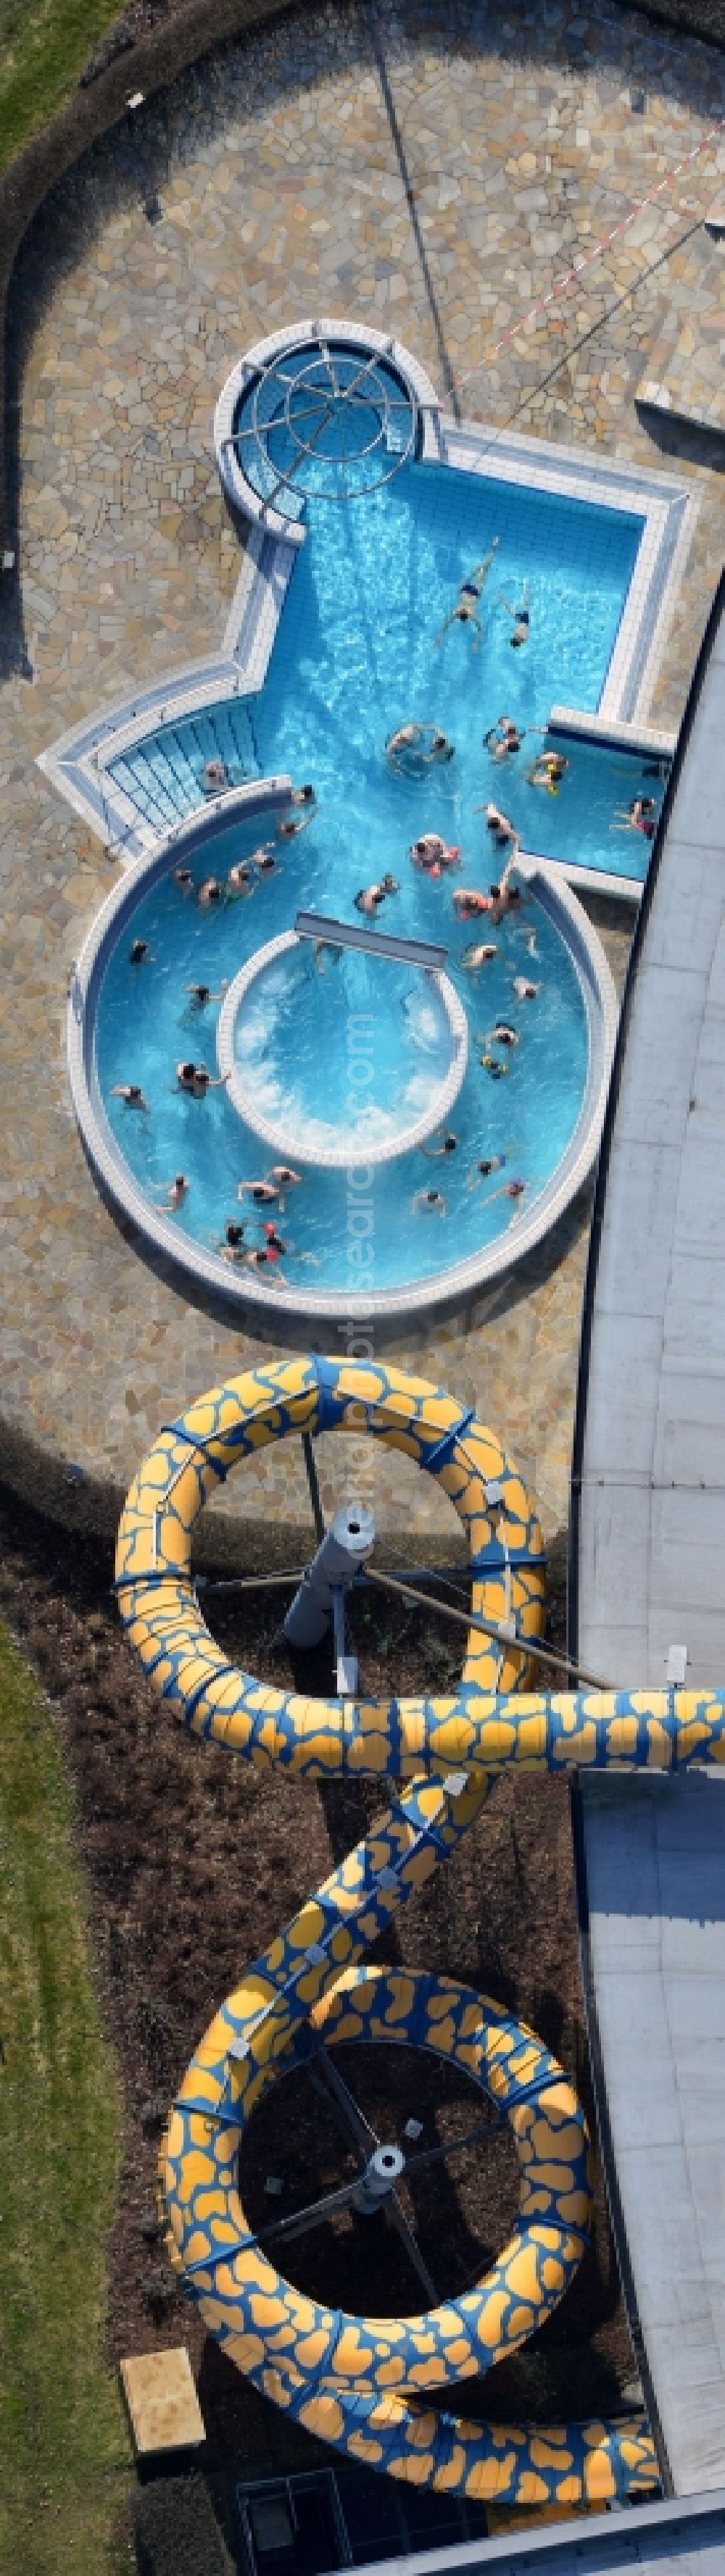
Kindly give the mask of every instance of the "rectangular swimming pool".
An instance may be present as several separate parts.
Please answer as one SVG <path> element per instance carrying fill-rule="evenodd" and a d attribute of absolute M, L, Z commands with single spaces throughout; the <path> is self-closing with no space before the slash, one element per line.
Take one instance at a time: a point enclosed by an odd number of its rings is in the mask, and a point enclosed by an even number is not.
<path fill-rule="evenodd" d="M 399 866 L 412 831 L 438 830 L 460 846 L 471 883 L 492 867 L 480 807 L 491 799 L 505 811 L 527 847 L 568 865 L 643 879 L 649 843 L 640 833 L 613 827 L 617 810 L 642 791 L 659 803 L 664 783 L 629 753 L 573 738 L 563 746 L 569 765 L 555 796 L 526 777 L 540 749 L 553 703 L 595 712 L 603 692 L 645 525 L 636 514 L 428 464 L 406 466 L 393 481 L 361 501 L 312 503 L 307 537 L 294 562 L 264 688 L 155 730 L 110 764 L 110 772 L 159 829 L 198 804 L 205 759 L 222 758 L 229 781 L 276 773 L 313 781 L 330 836 L 343 841 L 358 880 Z M 392 730 L 409 719 L 439 724 L 455 746 L 455 757 L 412 790 L 385 767 L 385 743 Z M 481 634 L 456 622 L 441 634 L 464 581 L 496 543 L 480 604 Z M 493 760 L 484 739 L 502 713 L 518 725 L 522 747 L 511 759 Z M 512 647 L 513 612 L 527 599 L 529 636 L 521 649 Z"/>

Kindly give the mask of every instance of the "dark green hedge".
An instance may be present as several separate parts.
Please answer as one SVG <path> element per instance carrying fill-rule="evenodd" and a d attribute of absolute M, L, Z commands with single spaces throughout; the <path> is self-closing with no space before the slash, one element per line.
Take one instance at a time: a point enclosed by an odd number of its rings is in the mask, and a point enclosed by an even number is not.
<path fill-rule="evenodd" d="M 233 2576 L 233 2564 L 222 2536 L 204 2480 L 198 2473 L 183 2477 L 164 2477 L 139 2488 L 134 2498 L 132 2513 L 134 2538 L 139 2576 Z"/>

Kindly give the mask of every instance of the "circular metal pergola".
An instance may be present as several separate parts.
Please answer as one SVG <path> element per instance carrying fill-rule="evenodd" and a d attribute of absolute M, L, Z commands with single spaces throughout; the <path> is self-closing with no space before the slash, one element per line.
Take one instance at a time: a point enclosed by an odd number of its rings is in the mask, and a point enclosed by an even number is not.
<path fill-rule="evenodd" d="M 392 479 L 416 450 L 419 407 L 414 393 L 385 359 L 318 335 L 299 348 L 278 353 L 259 369 L 243 392 L 235 426 L 225 443 L 234 449 L 243 473 L 268 506 L 285 490 L 299 498 L 340 502 L 367 496 Z"/>

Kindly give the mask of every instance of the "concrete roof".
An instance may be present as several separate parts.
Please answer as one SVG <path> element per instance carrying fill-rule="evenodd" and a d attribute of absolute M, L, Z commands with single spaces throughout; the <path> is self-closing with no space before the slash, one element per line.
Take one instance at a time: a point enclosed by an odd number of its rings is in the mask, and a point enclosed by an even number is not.
<path fill-rule="evenodd" d="M 678 1779 L 599 1775 L 582 1781 L 581 1814 L 586 1903 L 584 1946 L 589 2027 L 616 2235 L 653 2431 L 676 2496 L 725 2485 L 725 1789 L 712 1775 L 684 1774 Z"/>
<path fill-rule="evenodd" d="M 582 1660 L 617 1683 L 663 1682 L 671 1644 L 687 1645 L 689 1682 L 725 1679 L 725 1097 L 725 610 L 720 597 L 683 757 L 677 765 L 668 819 L 638 934 L 625 1012 L 625 1040 L 615 1073 L 613 1121 L 605 1149 L 588 1347 L 586 1397 L 579 1460 L 581 1495 L 578 1516 L 578 1638 Z"/>
<path fill-rule="evenodd" d="M 633 949 L 601 1159 L 586 1297 L 572 1495 L 571 1644 L 583 1662 L 625 1686 L 665 1680 L 671 1648 L 687 1649 L 686 1680 L 721 1683 L 725 1677 L 725 612 L 724 579 L 700 654 Z M 574 1802 L 583 1962 L 602 2147 L 630 2319 L 665 2480 L 679 2495 L 725 2484 L 725 1787 L 718 1777 L 589 1779 Z"/>

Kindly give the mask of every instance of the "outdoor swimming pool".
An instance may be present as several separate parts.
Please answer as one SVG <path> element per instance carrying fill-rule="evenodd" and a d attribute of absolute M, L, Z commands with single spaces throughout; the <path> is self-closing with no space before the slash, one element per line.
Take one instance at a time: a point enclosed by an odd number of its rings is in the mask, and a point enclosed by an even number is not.
<path fill-rule="evenodd" d="M 192 774 L 191 804 L 209 750 L 223 754 L 228 782 L 285 775 L 313 785 L 317 803 L 297 838 L 276 841 L 272 873 L 251 872 L 251 892 L 233 897 L 226 878 L 265 837 L 265 822 L 221 809 L 195 827 L 191 894 L 182 895 L 167 869 L 133 891 L 95 1006 L 95 1062 L 101 1099 L 117 1147 L 146 1200 L 160 1206 L 176 1173 L 189 1185 L 169 1224 L 176 1240 L 223 1258 L 227 1225 L 246 1219 L 245 1248 L 263 1247 L 270 1213 L 237 1196 L 240 1184 L 263 1178 L 274 1158 L 300 1168 L 302 1179 L 273 1206 L 285 1253 L 253 1277 L 295 1295 L 399 1296 L 459 1273 L 510 1232 L 510 1250 L 578 1137 L 590 1071 L 591 1024 L 575 953 L 533 880 L 520 907 L 492 930 L 493 957 L 471 973 L 465 953 L 488 924 L 458 921 L 452 897 L 459 886 L 486 890 L 504 865 L 480 808 L 491 798 L 542 855 L 556 846 L 567 811 L 574 836 L 632 874 L 632 835 L 609 836 L 609 818 L 626 793 L 627 757 L 566 738 L 567 769 L 557 796 L 527 781 L 524 771 L 541 747 L 551 700 L 596 709 L 618 630 L 642 530 L 637 516 L 437 467 L 406 465 L 393 483 L 343 507 L 312 507 L 307 540 L 296 555 L 264 689 L 213 714 L 228 730 L 209 739 L 203 713 L 160 730 L 140 747 L 159 799 L 166 776 Z M 233 1034 L 234 1073 L 254 1089 L 248 1118 L 222 1087 L 193 1099 L 176 1087 L 176 1064 L 203 1059 L 214 1075 L 220 1000 L 254 955 L 292 929 L 299 908 L 355 925 L 359 890 L 388 872 L 393 885 L 376 917 L 382 930 L 440 945 L 468 1027 L 467 1065 L 445 1120 L 456 1148 L 439 1157 L 434 1135 L 370 1170 L 369 1259 L 349 1251 L 349 1172 L 331 1168 L 326 1143 L 353 1127 L 371 1143 L 408 1129 L 445 1074 L 447 1039 L 437 996 L 417 972 L 370 956 L 302 946 L 251 984 Z M 444 728 L 454 755 L 412 777 L 392 769 L 384 750 L 391 730 L 410 719 Z M 464 579 L 494 549 L 480 608 L 482 635 L 446 622 Z M 432 879 L 411 864 L 410 844 L 422 833 L 437 832 L 458 851 L 459 866 Z M 503 712 L 520 726 L 523 746 L 513 759 L 494 761 L 484 736 Z M 523 650 L 511 650 L 512 617 L 527 587 L 531 626 Z M 198 887 L 211 870 L 226 892 L 212 910 L 199 908 Z M 113 1086 L 140 1083 L 149 1112 L 126 1107 Z M 207 984 L 213 999 L 199 1012 L 185 988 Z M 140 968 L 129 961 L 134 938 L 149 951 Z M 536 987 L 529 998 L 514 990 L 521 975 Z"/>
<path fill-rule="evenodd" d="M 527 782 L 554 703 L 594 712 L 602 695 L 644 524 L 636 515 L 435 466 L 409 464 L 383 489 L 345 505 L 311 504 L 307 537 L 295 561 L 263 690 L 157 728 L 108 763 L 110 775 L 162 829 L 198 803 L 205 758 L 222 755 L 230 782 L 284 772 L 315 783 L 328 848 L 340 837 L 349 851 L 355 886 L 390 869 L 397 875 L 406 843 L 417 830 L 436 829 L 461 846 L 469 884 L 492 875 L 479 805 L 487 799 L 500 804 L 528 849 L 573 865 L 644 878 L 649 845 L 637 832 L 611 830 L 617 808 L 644 791 L 660 806 L 664 782 L 633 754 L 571 737 L 561 744 L 569 765 L 556 796 Z M 410 718 L 440 724 L 455 744 L 455 759 L 430 774 L 414 794 L 384 766 L 384 746 L 390 731 Z M 498 539 L 480 608 L 483 636 L 474 652 L 472 630 L 455 625 L 435 643 L 462 582 L 487 553 Z M 518 724 L 523 747 L 511 758 L 492 760 L 483 738 L 503 712 Z M 530 638 L 521 650 L 511 647 L 512 621 L 502 599 L 517 607 L 528 584 Z"/>

